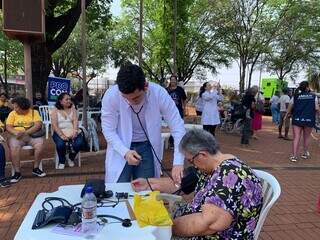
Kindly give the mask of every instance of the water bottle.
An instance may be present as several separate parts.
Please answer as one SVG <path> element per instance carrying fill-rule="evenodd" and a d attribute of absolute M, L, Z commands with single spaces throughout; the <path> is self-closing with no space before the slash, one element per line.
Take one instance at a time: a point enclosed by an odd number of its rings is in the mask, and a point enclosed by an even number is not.
<path fill-rule="evenodd" d="M 83 196 L 82 205 L 82 232 L 83 232 L 90 235 L 96 233 L 97 231 L 97 211 L 96 213 L 97 207 L 97 200 L 93 192 L 93 188 L 90 186 L 88 186 L 85 191 L 85 195 Z"/>

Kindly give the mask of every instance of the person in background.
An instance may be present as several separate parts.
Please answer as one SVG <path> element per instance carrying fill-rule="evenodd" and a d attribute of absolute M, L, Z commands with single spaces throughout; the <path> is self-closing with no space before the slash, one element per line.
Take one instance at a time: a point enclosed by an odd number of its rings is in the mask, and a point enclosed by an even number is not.
<path fill-rule="evenodd" d="M 175 103 L 179 111 L 180 115 L 183 120 L 184 117 L 185 110 L 186 104 L 186 98 L 187 100 L 186 94 L 183 88 L 179 86 L 178 87 L 177 77 L 174 75 L 173 74 L 170 78 L 170 82 L 168 87 L 167 90 L 169 94 Z"/>
<path fill-rule="evenodd" d="M 275 93 L 272 97 L 269 102 L 270 103 L 270 107 L 272 115 L 272 122 L 277 125 L 278 125 L 280 121 L 280 117 L 279 102 L 279 91 L 275 91 Z"/>
<path fill-rule="evenodd" d="M 168 93 L 164 88 L 154 83 L 146 81 L 142 68 L 127 62 L 127 64 L 121 67 L 118 73 L 116 84 L 108 89 L 105 94 L 102 101 L 101 119 L 103 132 L 108 144 L 105 167 L 106 171 L 105 182 L 130 182 L 132 178 L 160 176 L 160 157 L 164 151 L 161 147 L 161 124 L 162 118 L 167 123 L 174 138 L 174 155 L 172 173 L 172 177 L 177 184 L 180 183 L 184 168 L 183 163 L 183 157 L 178 148 L 178 145 L 185 132 L 184 123 L 179 113 L 177 106 Z"/>
<path fill-rule="evenodd" d="M 10 185 L 10 181 L 6 178 L 5 177 L 5 173 L 6 159 L 4 146 L 0 142 L 0 187 L 4 187 L 2 188 L 9 187 Z M 2 133 L 4 130 L 4 125 L 2 121 L 0 121 L 0 132 Z M 4 141 L 3 137 L 0 134 L 0 141 Z"/>
<path fill-rule="evenodd" d="M 290 125 L 290 119 L 289 114 L 286 118 L 286 116 L 290 101 L 290 96 L 288 95 L 289 91 L 288 88 L 284 88 L 286 89 L 283 89 L 283 95 L 281 96 L 279 100 L 280 110 L 280 121 L 278 129 L 279 130 L 279 134 L 278 138 L 282 138 L 285 140 L 291 140 L 288 136 Z M 284 136 L 282 134 L 282 130 L 283 124 L 285 129 Z"/>
<path fill-rule="evenodd" d="M 244 121 L 243 122 L 243 126 L 241 140 L 241 144 L 245 146 L 249 146 L 249 140 L 252 134 L 252 120 L 254 116 L 255 101 L 256 103 L 255 96 L 258 92 L 258 88 L 254 86 L 248 89 L 243 97 L 241 102 L 242 106 L 245 110 L 245 113 L 243 117 Z"/>
<path fill-rule="evenodd" d="M 264 98 L 262 94 L 262 92 L 260 92 L 258 86 L 254 86 L 252 87 L 259 90 L 255 96 L 255 100 L 254 115 L 252 122 L 252 129 L 253 131 L 252 138 L 257 140 L 258 139 L 257 135 L 257 131 L 262 129 L 262 118 L 264 111 Z"/>
<path fill-rule="evenodd" d="M 75 158 L 78 153 L 82 148 L 84 144 L 83 139 L 80 133 L 77 112 L 71 101 L 71 96 L 67 93 L 61 93 L 58 97 L 57 101 L 54 108 L 51 113 L 51 121 L 54 133 L 52 137 L 55 143 L 57 152 L 59 157 L 59 162 L 58 169 L 65 169 L 66 155 L 68 151 L 69 155 L 67 160 L 69 167 L 74 167 L 74 162 Z"/>
<path fill-rule="evenodd" d="M 5 122 L 8 116 L 11 111 L 12 106 L 8 98 L 7 94 L 3 93 L 1 93 L 0 96 L 0 121 Z"/>
<path fill-rule="evenodd" d="M 14 183 L 19 182 L 22 177 L 20 170 L 20 151 L 23 146 L 30 145 L 34 148 L 34 162 L 32 174 L 33 174 L 39 177 L 43 177 L 47 175 L 39 168 L 41 160 L 41 155 L 43 151 L 43 144 L 44 142 L 43 137 L 33 137 L 31 136 L 42 128 L 42 120 L 37 110 L 32 110 L 31 105 L 29 100 L 23 97 L 18 97 L 12 100 L 13 107 L 14 109 L 9 115 L 6 122 L 6 129 L 10 135 L 9 140 L 9 146 L 14 172 L 14 174 L 11 178 L 10 182 Z"/>
<path fill-rule="evenodd" d="M 205 92 L 206 84 L 208 84 L 208 82 L 205 82 L 200 88 L 198 97 L 197 97 L 195 105 L 196 111 L 197 116 L 201 116 L 202 114 L 203 109 L 204 105 L 204 102 L 202 98 L 202 94 Z"/>
<path fill-rule="evenodd" d="M 41 92 L 36 92 L 35 94 L 35 98 L 33 98 L 33 108 L 37 110 L 39 110 L 39 107 L 44 105 L 48 105 L 48 101 L 42 96 Z"/>
<path fill-rule="evenodd" d="M 180 150 L 184 155 L 186 160 L 198 170 L 198 180 L 194 192 L 193 199 L 187 203 L 180 203 L 173 214 L 172 239 L 206 240 L 215 239 L 254 239 L 254 231 L 259 218 L 263 203 L 263 194 L 261 182 L 254 172 L 249 166 L 234 155 L 222 153 L 216 140 L 211 134 L 203 130 L 195 129 L 186 133 L 180 143 Z M 166 193 L 171 193 L 179 190 L 168 177 L 166 178 L 152 178 L 146 179 L 140 178 L 130 182 L 135 191 L 156 190 Z"/>
<path fill-rule="evenodd" d="M 186 103 L 186 94 L 183 88 L 179 86 L 178 87 L 177 76 L 173 75 L 172 75 L 169 80 L 170 80 L 169 83 L 168 87 L 166 89 L 171 97 L 175 103 L 178 109 L 180 115 L 183 120 L 184 118 Z M 170 148 L 173 149 L 174 147 L 174 140 L 172 136 L 170 136 L 169 140 Z"/>
<path fill-rule="evenodd" d="M 294 95 L 290 102 L 287 112 L 287 117 L 292 116 L 293 139 L 292 150 L 292 155 L 289 159 L 293 162 L 296 162 L 298 159 L 298 155 L 300 139 L 303 135 L 303 146 L 304 152 L 301 156 L 302 159 L 307 159 L 311 157 L 308 149 L 310 141 L 310 137 L 312 130 L 315 125 L 315 121 L 316 113 L 319 109 L 318 101 L 314 93 L 310 92 L 309 85 L 308 81 L 304 81 L 299 84 L 299 86 L 296 90 Z"/>
<path fill-rule="evenodd" d="M 203 100 L 204 102 L 204 106 L 201 118 L 201 124 L 203 125 L 203 129 L 209 132 L 214 136 L 215 136 L 215 132 L 216 126 L 220 124 L 220 116 L 218 108 L 217 103 L 223 99 L 220 86 L 217 82 L 212 82 L 206 84 L 205 92 L 202 95 Z"/>

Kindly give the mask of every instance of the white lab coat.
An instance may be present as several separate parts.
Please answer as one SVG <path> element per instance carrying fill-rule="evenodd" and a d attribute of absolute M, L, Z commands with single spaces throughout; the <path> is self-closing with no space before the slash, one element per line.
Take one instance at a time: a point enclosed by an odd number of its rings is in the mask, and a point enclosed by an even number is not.
<path fill-rule="evenodd" d="M 216 125 L 220 124 L 220 117 L 217 104 L 217 101 L 219 101 L 223 99 L 224 98 L 220 95 L 218 93 L 216 90 L 212 91 L 213 92 L 206 91 L 202 94 L 202 98 L 204 103 L 204 105 L 201 118 L 201 124 L 204 125 Z"/>
<path fill-rule="evenodd" d="M 132 137 L 132 111 L 128 103 L 124 97 L 123 98 L 116 84 L 109 89 L 108 89 L 103 98 L 101 114 L 102 130 L 108 144 L 105 163 L 105 170 L 106 174 L 105 179 L 106 182 L 116 182 L 118 179 L 126 163 L 124 157 L 126 153 L 130 148 Z M 174 150 L 174 158 L 173 165 L 183 165 L 184 161 L 184 157 L 180 152 L 178 146 L 185 133 L 184 123 L 180 116 L 177 108 L 174 102 L 165 89 L 154 83 L 149 82 L 148 89 L 146 93 L 145 106 L 144 104 L 145 110 L 146 130 L 151 143 L 158 157 L 162 156 L 161 141 L 161 122 L 163 117 L 169 127 L 175 143 Z M 154 155 L 155 174 L 158 178 L 160 175 L 160 165 Z"/>

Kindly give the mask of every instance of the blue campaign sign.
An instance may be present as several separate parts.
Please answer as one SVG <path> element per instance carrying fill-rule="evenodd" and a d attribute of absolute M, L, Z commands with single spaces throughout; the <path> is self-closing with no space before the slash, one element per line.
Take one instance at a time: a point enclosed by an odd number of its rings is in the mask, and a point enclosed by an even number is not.
<path fill-rule="evenodd" d="M 55 102 L 60 94 L 64 92 L 70 93 L 70 81 L 69 79 L 54 77 L 48 77 L 48 101 Z"/>

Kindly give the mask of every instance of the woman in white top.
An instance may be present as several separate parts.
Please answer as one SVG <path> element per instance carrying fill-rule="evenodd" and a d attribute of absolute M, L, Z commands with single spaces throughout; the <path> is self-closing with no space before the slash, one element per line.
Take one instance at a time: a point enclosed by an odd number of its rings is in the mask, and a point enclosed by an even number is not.
<path fill-rule="evenodd" d="M 205 91 L 202 95 L 202 98 L 204 102 L 204 107 L 202 112 L 201 123 L 203 125 L 203 129 L 209 132 L 214 136 L 215 136 L 215 132 L 216 126 L 220 124 L 220 119 L 219 112 L 217 104 L 217 102 L 222 100 L 223 98 L 220 91 L 220 86 L 218 83 L 214 82 L 212 83 L 207 83 L 205 86 Z"/>
<path fill-rule="evenodd" d="M 67 93 L 61 93 L 58 97 L 55 107 L 51 114 L 51 121 L 54 133 L 53 134 L 53 139 L 56 145 L 56 149 L 59 157 L 59 162 L 58 169 L 64 169 L 66 160 L 67 150 L 69 155 L 68 161 L 68 165 L 73 168 L 74 164 L 74 160 L 78 152 L 80 151 L 84 144 L 84 141 L 82 135 L 78 133 L 80 133 L 78 125 L 78 119 L 77 112 L 71 101 L 71 96 Z"/>

